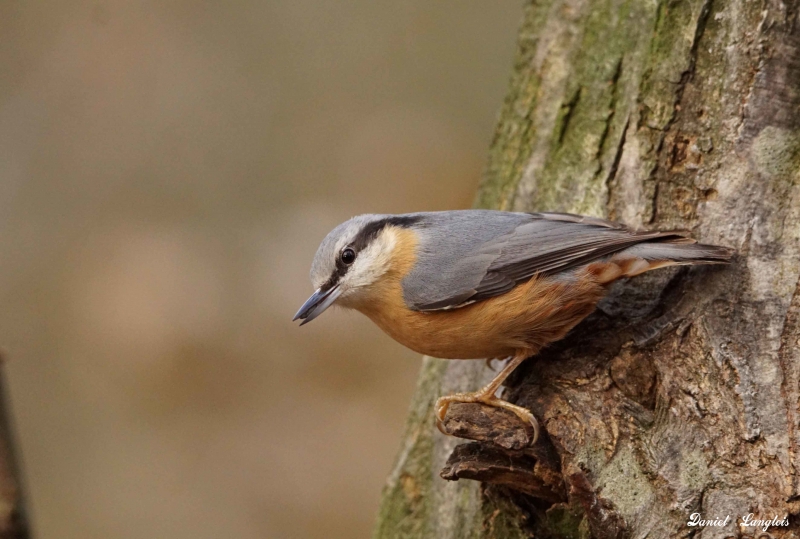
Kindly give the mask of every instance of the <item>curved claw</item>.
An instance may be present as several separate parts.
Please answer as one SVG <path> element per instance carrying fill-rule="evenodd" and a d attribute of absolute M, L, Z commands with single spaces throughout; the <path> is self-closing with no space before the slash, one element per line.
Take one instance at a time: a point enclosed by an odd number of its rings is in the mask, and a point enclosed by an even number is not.
<path fill-rule="evenodd" d="M 530 423 L 533 428 L 533 437 L 529 445 L 534 445 L 538 439 L 540 430 L 538 422 L 532 413 L 525 408 L 518 406 L 496 397 L 492 394 L 478 392 L 476 393 L 460 393 L 448 396 L 440 397 L 435 404 L 435 415 L 437 428 L 445 435 L 452 435 L 444 429 L 444 422 L 447 411 L 451 402 L 470 403 L 481 403 L 493 407 L 502 408 L 510 411 L 526 422 Z"/>
<path fill-rule="evenodd" d="M 493 371 L 497 370 L 492 366 L 492 361 L 497 361 L 500 363 L 501 367 L 505 361 L 511 359 L 509 358 L 487 358 L 485 361 L 486 367 Z"/>
<path fill-rule="evenodd" d="M 534 445 L 538 440 L 540 429 L 538 421 L 532 413 L 527 409 L 510 403 L 501 399 L 496 398 L 491 402 L 486 402 L 486 404 L 508 410 L 512 412 L 524 421 L 529 422 L 533 429 L 533 437 L 529 445 Z"/>
<path fill-rule="evenodd" d="M 440 397 L 436 402 L 434 406 L 436 425 L 437 429 L 442 433 L 446 435 L 450 435 L 446 430 L 444 426 L 444 420 L 451 401 L 448 397 Z"/>
<path fill-rule="evenodd" d="M 435 404 L 435 414 L 436 418 L 439 422 L 443 422 L 451 400 L 447 397 L 440 397 Z"/>
<path fill-rule="evenodd" d="M 442 434 L 447 435 L 451 435 L 445 430 L 444 423 L 437 416 L 435 419 L 435 423 L 437 428 Z"/>

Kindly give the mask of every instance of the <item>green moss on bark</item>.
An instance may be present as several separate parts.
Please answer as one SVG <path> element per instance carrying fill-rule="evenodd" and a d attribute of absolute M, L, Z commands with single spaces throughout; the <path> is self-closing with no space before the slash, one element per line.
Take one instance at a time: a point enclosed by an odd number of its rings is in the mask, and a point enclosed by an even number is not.
<path fill-rule="evenodd" d="M 444 361 L 431 358 L 424 358 L 417 386 L 410 409 L 404 439 L 404 444 L 393 472 L 384 488 L 377 526 L 374 534 L 374 538 L 416 538 L 425 537 L 430 513 L 435 511 L 431 485 L 433 478 L 432 464 L 434 447 L 430 425 L 433 409 L 432 397 L 438 394 L 441 385 L 440 380 L 446 366 Z"/>
<path fill-rule="evenodd" d="M 641 432 L 644 427 L 630 424 L 630 418 L 594 410 L 595 403 L 564 401 L 564 410 L 547 425 L 564 450 L 561 455 L 565 478 L 578 470 L 633 531 L 654 537 L 674 535 L 685 524 L 684 509 L 702 505 L 709 511 L 725 512 L 731 503 L 750 503 L 735 489 L 723 490 L 718 481 L 737 471 L 721 468 L 707 453 L 725 445 L 727 452 L 757 451 L 762 442 L 776 455 L 786 444 L 777 391 L 786 391 L 796 401 L 796 366 L 784 373 L 792 382 L 774 383 L 781 366 L 772 361 L 783 337 L 779 315 L 765 307 L 783 305 L 797 287 L 798 199 L 800 136 L 785 110 L 770 111 L 765 88 L 778 83 L 788 85 L 781 98 L 798 110 L 792 80 L 784 65 L 766 69 L 772 55 L 781 53 L 793 58 L 780 28 L 783 13 L 763 4 L 704 0 L 531 0 L 526 5 L 509 92 L 501 111 L 476 205 L 496 209 L 570 211 L 609 217 L 636 226 L 688 228 L 698 225 L 697 238 L 744 249 L 753 270 L 728 288 L 754 290 L 756 300 L 741 294 L 743 328 L 764 321 L 763 332 L 748 341 L 734 330 L 737 313 L 706 311 L 707 324 L 714 324 L 714 340 L 688 335 L 679 342 L 694 342 L 700 351 L 685 360 L 695 369 L 708 357 L 724 364 L 730 376 L 705 389 L 720 403 L 742 403 L 718 413 L 700 413 L 691 403 L 685 375 L 675 371 L 675 349 L 654 344 L 650 353 L 659 360 L 659 395 L 668 397 L 669 407 L 660 424 L 670 436 L 627 436 L 614 430 L 613 444 L 591 425 L 612 424 Z M 489 495 L 471 481 L 443 484 L 437 471 L 456 442 L 438 435 L 432 424 L 432 403 L 442 390 L 441 382 L 462 367 L 426 358 L 412 407 L 403 449 L 385 491 L 375 538 L 510 539 L 525 537 L 523 513 L 506 497 Z M 543 537 L 586 537 L 602 523 L 573 500 L 534 515 L 530 527 Z M 758 459 L 759 465 L 780 471 L 773 477 L 786 477 L 784 460 Z M 727 343 L 740 342 L 762 363 L 752 364 Z M 769 507 L 774 493 L 761 490 L 762 507 Z M 741 444 L 740 425 L 745 425 L 751 443 Z M 699 425 L 693 438 L 685 436 L 687 424 Z M 589 414 L 595 422 L 581 431 L 581 420 Z M 781 501 L 798 495 L 787 489 Z M 741 423 L 725 421 L 741 413 Z M 759 107 L 768 112 L 753 121 Z M 762 48 L 759 39 L 777 46 Z M 749 485 L 751 476 L 736 479 Z M 711 489 L 719 496 L 704 496 Z"/>
<path fill-rule="evenodd" d="M 530 68 L 538 62 L 536 57 L 543 28 L 548 21 L 548 16 L 554 4 L 554 0 L 546 0 L 539 2 L 527 2 L 523 20 L 519 33 L 517 48 L 509 90 L 504 102 L 490 148 L 488 162 L 476 201 L 476 207 L 502 209 L 507 209 L 522 173 L 529 159 L 535 135 L 534 124 L 532 114 L 540 97 L 541 71 Z"/>

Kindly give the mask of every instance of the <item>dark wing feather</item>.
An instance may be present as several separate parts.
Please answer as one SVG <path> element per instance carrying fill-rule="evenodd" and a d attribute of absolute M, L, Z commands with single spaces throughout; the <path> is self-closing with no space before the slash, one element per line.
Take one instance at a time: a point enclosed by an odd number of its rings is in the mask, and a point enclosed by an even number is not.
<path fill-rule="evenodd" d="M 462 253 L 456 264 L 466 269 L 471 274 L 449 279 L 446 285 L 439 284 L 430 287 L 429 291 L 435 291 L 433 301 L 419 301 L 410 303 L 415 310 L 426 311 L 456 308 L 503 294 L 538 274 L 551 275 L 567 271 L 613 254 L 643 242 L 662 242 L 693 241 L 680 232 L 644 232 L 634 231 L 620 224 L 597 218 L 558 213 L 528 214 L 502 233 L 471 246 L 468 252 Z M 492 260 L 487 264 L 473 264 L 478 260 Z M 480 271 L 481 275 L 475 275 L 472 271 Z"/>

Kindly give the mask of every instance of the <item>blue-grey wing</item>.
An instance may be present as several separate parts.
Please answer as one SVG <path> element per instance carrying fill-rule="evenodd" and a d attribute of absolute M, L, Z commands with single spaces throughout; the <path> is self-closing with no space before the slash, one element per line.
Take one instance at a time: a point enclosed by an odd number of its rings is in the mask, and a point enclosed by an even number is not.
<path fill-rule="evenodd" d="M 518 213 L 483 210 L 466 210 L 454 212 L 436 212 L 420 214 L 420 239 L 417 262 L 412 270 L 403 280 L 404 299 L 410 308 L 421 312 L 456 308 L 505 293 L 537 274 L 553 275 L 598 260 L 642 242 L 655 240 L 664 241 L 684 240 L 683 235 L 675 232 L 638 232 L 616 223 L 596 218 L 558 213 Z"/>

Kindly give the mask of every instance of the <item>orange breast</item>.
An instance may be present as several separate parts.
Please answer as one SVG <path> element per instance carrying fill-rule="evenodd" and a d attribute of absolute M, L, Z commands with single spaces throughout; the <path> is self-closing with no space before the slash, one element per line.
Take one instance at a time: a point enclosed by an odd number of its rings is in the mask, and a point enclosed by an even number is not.
<path fill-rule="evenodd" d="M 534 353 L 547 344 L 561 338 L 576 324 L 591 312 L 605 290 L 589 272 L 580 273 L 573 282 L 548 278 L 534 278 L 499 296 L 457 309 L 431 312 L 412 311 L 404 304 L 402 292 L 402 279 L 413 266 L 416 256 L 416 237 L 411 230 L 395 229 L 397 241 L 390 270 L 373 290 L 368 300 L 356 307 L 391 337 L 414 351 L 435 357 L 454 359 L 500 358 L 523 352 Z"/>

